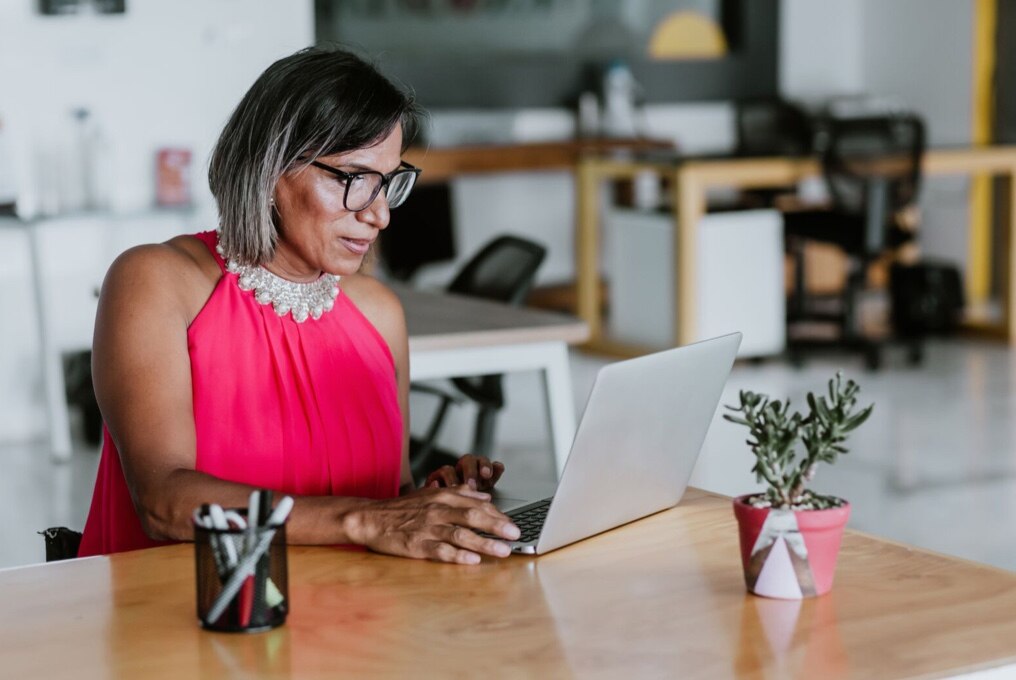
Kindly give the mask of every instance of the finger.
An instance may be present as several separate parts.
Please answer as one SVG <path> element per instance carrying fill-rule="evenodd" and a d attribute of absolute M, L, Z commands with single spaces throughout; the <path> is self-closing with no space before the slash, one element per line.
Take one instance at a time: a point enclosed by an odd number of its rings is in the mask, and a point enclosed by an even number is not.
<path fill-rule="evenodd" d="M 446 542 L 436 541 L 428 541 L 425 547 L 426 557 L 433 560 L 450 563 L 475 565 L 480 563 L 482 557 L 477 553 L 462 549 Z"/>
<path fill-rule="evenodd" d="M 447 465 L 440 468 L 438 472 L 439 472 L 445 486 L 450 487 L 459 485 L 458 475 L 456 471 L 452 466 Z"/>
<path fill-rule="evenodd" d="M 497 557 L 507 557 L 512 553 L 509 545 L 499 540 L 482 537 L 470 529 L 460 526 L 447 526 L 442 533 L 445 541 L 461 549 Z"/>
<path fill-rule="evenodd" d="M 490 486 L 493 487 L 501 477 L 505 471 L 505 467 L 503 463 L 499 462 L 492 463 L 493 471 L 492 477 L 490 481 Z"/>
<path fill-rule="evenodd" d="M 467 482 L 470 480 L 478 481 L 478 457 L 468 454 L 459 459 L 456 467 L 460 474 L 460 477 L 463 482 Z"/>
<path fill-rule="evenodd" d="M 475 504 L 474 501 L 490 501 L 492 496 L 488 493 L 475 490 L 467 485 L 456 485 L 443 490 L 440 498 L 436 499 L 440 502 L 455 507 L 462 507 Z"/>
<path fill-rule="evenodd" d="M 488 490 L 493 488 L 498 478 L 505 468 L 502 463 L 493 463 L 482 457 L 479 461 L 481 478 L 478 488 L 482 490 Z"/>
<path fill-rule="evenodd" d="M 515 540 L 519 538 L 521 532 L 511 521 L 508 517 L 499 511 L 489 502 L 468 507 L 450 509 L 447 523 L 466 527 L 495 535 L 508 540 Z"/>
<path fill-rule="evenodd" d="M 444 466 L 431 472 L 428 476 L 428 485 L 436 488 L 458 486 L 458 481 L 454 474 L 450 477 L 448 473 L 448 466 Z"/>

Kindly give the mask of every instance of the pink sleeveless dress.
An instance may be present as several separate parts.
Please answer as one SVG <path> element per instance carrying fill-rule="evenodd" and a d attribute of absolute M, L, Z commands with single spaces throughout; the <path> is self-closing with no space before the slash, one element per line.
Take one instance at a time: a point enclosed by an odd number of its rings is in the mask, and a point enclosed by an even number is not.
<path fill-rule="evenodd" d="M 378 499 L 396 497 L 400 483 L 402 428 L 393 356 L 384 338 L 342 291 L 333 308 L 319 319 L 297 323 L 290 315 L 279 317 L 270 305 L 258 304 L 252 291 L 243 291 L 216 251 L 217 232 L 207 232 L 195 235 L 210 248 L 224 274 L 188 330 L 196 437 L 196 470 L 216 477 L 289 494 L 350 496 Z M 115 445 L 106 430 L 92 501 L 78 556 L 98 555 L 162 545 L 146 536 L 134 509 Z"/>

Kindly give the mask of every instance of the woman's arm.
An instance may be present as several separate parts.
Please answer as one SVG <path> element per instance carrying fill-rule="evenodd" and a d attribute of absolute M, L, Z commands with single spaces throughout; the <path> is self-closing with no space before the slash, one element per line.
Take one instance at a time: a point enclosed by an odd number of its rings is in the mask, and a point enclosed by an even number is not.
<path fill-rule="evenodd" d="M 121 255 L 108 272 L 100 297 L 93 351 L 94 381 L 99 406 L 118 450 L 134 505 L 146 533 L 155 539 L 190 540 L 193 534 L 190 517 L 192 509 L 211 499 L 223 505 L 244 506 L 252 489 L 246 485 L 226 481 L 195 471 L 196 443 L 186 329 L 213 290 L 218 274 L 217 265 L 191 243 L 177 239 L 166 244 L 135 248 Z M 462 488 L 389 501 L 331 497 L 298 497 L 286 531 L 293 543 L 322 544 L 356 543 L 394 554 L 462 562 L 474 562 L 479 554 L 504 555 L 504 544 L 479 537 L 470 528 L 511 538 L 518 531 L 480 495 Z"/>
<path fill-rule="evenodd" d="M 408 338 L 404 312 L 400 302 L 395 294 L 375 280 L 365 276 L 360 275 L 343 279 L 343 289 L 386 340 L 394 357 L 400 407 L 403 420 L 403 441 L 400 494 L 405 495 L 415 491 L 409 457 L 410 422 L 409 417 L 409 361 Z M 487 491 L 493 488 L 505 470 L 504 465 L 473 454 L 465 454 L 455 466 L 447 465 L 433 471 L 428 475 L 425 486 L 429 488 L 452 487 L 464 484 L 475 490 Z"/>

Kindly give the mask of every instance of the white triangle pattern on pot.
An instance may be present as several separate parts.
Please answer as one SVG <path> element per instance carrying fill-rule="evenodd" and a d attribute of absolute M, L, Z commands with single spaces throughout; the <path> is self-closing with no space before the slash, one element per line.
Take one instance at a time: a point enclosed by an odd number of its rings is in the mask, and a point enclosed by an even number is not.
<path fill-rule="evenodd" d="M 773 544 L 754 586 L 754 593 L 769 597 L 788 599 L 801 599 L 803 595 L 799 585 L 796 573 L 783 537 L 779 535 Z"/>

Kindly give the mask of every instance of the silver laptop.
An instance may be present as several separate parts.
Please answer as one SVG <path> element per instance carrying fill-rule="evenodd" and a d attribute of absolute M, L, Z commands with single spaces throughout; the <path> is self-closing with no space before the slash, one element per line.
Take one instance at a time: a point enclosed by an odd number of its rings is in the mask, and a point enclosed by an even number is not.
<path fill-rule="evenodd" d="M 676 505 L 684 493 L 743 336 L 737 332 L 694 344 L 607 365 L 598 372 L 555 494 L 550 498 L 521 505 L 509 498 L 494 501 L 519 527 L 523 535 L 511 545 L 515 553 L 542 554 Z"/>

